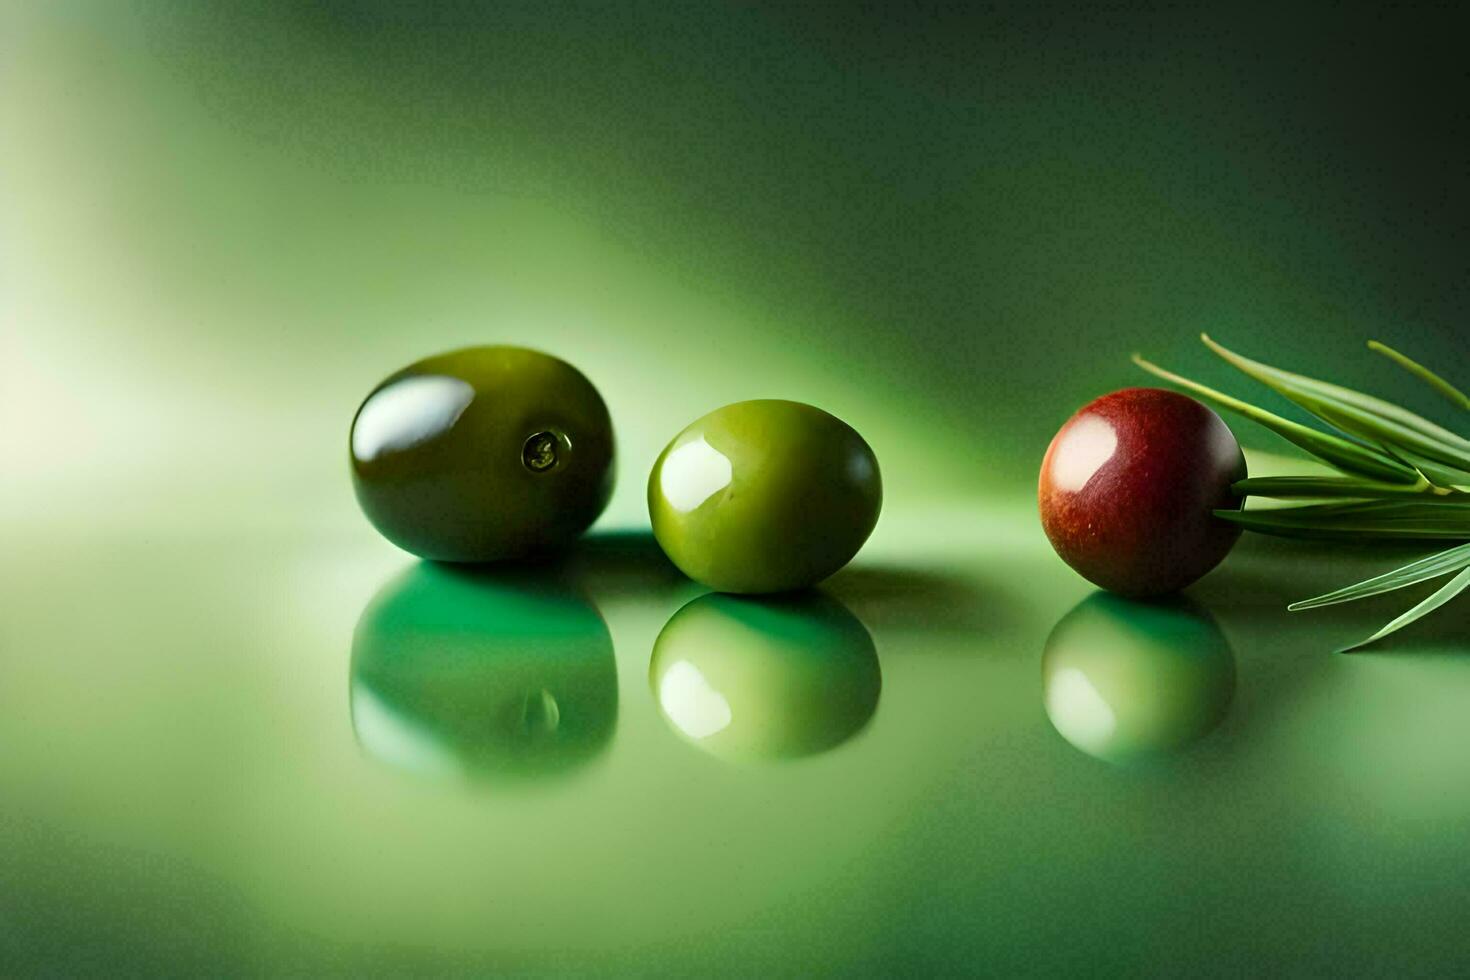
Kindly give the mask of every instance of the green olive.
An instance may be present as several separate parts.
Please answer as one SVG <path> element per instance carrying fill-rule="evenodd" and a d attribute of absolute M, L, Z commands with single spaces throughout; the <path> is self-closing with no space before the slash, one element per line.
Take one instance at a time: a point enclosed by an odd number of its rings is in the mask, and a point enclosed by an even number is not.
<path fill-rule="evenodd" d="M 876 710 L 881 686 L 880 669 L 871 636 L 859 620 L 838 601 L 821 593 L 802 593 L 770 598 L 753 598 L 710 593 L 691 601 L 674 614 L 657 638 L 650 667 L 650 683 L 660 710 L 673 728 L 692 743 L 716 755 L 737 760 L 759 760 L 805 756 L 835 747 L 863 728 Z"/>
<path fill-rule="evenodd" d="M 354 417 L 349 440 L 352 473 L 358 502 L 373 525 L 394 544 L 421 557 L 446 561 L 477 562 L 519 557 L 564 546 L 579 535 L 599 516 L 612 492 L 614 443 L 608 409 L 592 384 L 570 364 L 540 352 L 515 347 L 490 346 L 468 348 L 424 359 L 388 377 L 367 396 Z"/>
<path fill-rule="evenodd" d="M 1136 601 L 1099 591 L 1080 603 L 1058 622 L 1047 641 L 1042 661 L 1045 710 L 1057 731 L 1078 749 L 1107 761 L 1122 762 L 1179 749 L 1214 729 L 1227 713 L 1235 688 L 1235 657 L 1224 635 L 1210 614 L 1183 597 L 1149 602 Z"/>
<path fill-rule="evenodd" d="M 351 723 L 365 751 L 392 765 L 433 776 L 505 782 L 570 770 L 592 759 L 608 744 L 618 713 L 617 675 L 610 632 L 600 614 L 580 593 L 550 575 L 533 569 L 483 568 L 420 563 L 384 587 L 361 615 L 354 639 L 350 681 Z"/>
<path fill-rule="evenodd" d="M 809 587 L 839 570 L 858 552 L 876 524 L 883 496 L 877 459 L 865 440 L 847 424 L 814 406 L 783 400 L 754 400 L 727 405 L 695 421 L 672 440 L 657 459 L 649 479 L 648 498 L 653 532 L 668 557 L 689 577 L 721 592 L 768 593 Z"/>

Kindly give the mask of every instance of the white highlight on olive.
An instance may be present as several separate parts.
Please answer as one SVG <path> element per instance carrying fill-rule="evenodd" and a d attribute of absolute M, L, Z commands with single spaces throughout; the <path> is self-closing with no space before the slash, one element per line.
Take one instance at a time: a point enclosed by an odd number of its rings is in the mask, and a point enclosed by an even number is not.
<path fill-rule="evenodd" d="M 691 662 L 681 660 L 670 666 L 664 674 L 659 685 L 659 701 L 667 717 L 685 734 L 694 740 L 702 739 L 721 731 L 729 725 L 733 716 L 728 700 L 712 687 L 699 670 Z"/>
<path fill-rule="evenodd" d="M 1117 718 L 1113 710 L 1086 675 L 1077 668 L 1063 668 L 1055 672 L 1047 685 L 1045 693 L 1045 706 L 1048 716 L 1059 733 L 1076 747 L 1091 754 L 1106 750 L 1117 728 Z"/>
<path fill-rule="evenodd" d="M 694 510 L 731 483 L 733 475 L 732 464 L 727 457 L 712 447 L 701 435 L 697 440 L 690 441 L 676 447 L 668 453 L 661 468 L 660 487 L 663 496 L 674 509 L 682 513 Z"/>
<path fill-rule="evenodd" d="M 452 427 L 474 399 L 474 389 L 469 383 L 456 378 L 430 375 L 406 378 L 374 393 L 359 411 L 352 433 L 352 453 L 357 460 L 368 462 L 386 453 L 407 449 L 424 443 Z"/>
<path fill-rule="evenodd" d="M 1051 473 L 1053 483 L 1062 490 L 1072 492 L 1080 491 L 1114 454 L 1118 443 L 1116 431 L 1110 423 L 1095 417 L 1085 417 L 1070 427 L 1057 445 L 1052 455 Z"/>

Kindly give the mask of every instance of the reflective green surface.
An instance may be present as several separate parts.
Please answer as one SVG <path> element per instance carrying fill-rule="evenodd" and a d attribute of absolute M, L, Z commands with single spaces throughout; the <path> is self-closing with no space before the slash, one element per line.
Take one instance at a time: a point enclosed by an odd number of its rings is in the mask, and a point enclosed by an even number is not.
<path fill-rule="evenodd" d="M 1145 378 L 1127 359 L 1132 350 L 1237 394 L 1260 395 L 1197 345 L 1200 328 L 1245 354 L 1382 394 L 1448 422 L 1430 394 L 1361 345 L 1372 335 L 1465 383 L 1470 290 L 1464 259 L 1465 33 L 1459 8 L 1281 9 L 1247 18 L 1238 9 L 865 4 L 240 3 L 0 3 L 0 975 L 728 974 L 1457 974 L 1470 959 L 1469 603 L 1458 602 L 1360 655 L 1328 652 L 1372 632 L 1423 593 L 1292 615 L 1283 606 L 1401 564 L 1415 552 L 1349 552 L 1249 537 L 1189 593 L 1234 651 L 1235 693 L 1217 726 L 1177 750 L 1115 765 L 1076 749 L 1047 715 L 1044 656 L 1053 629 L 1095 590 L 1052 554 L 1036 519 L 1036 475 L 1047 442 L 1080 404 Z M 646 477 L 673 433 L 715 407 L 757 397 L 818 404 L 861 431 L 883 465 L 884 515 L 858 559 L 822 586 L 870 635 L 882 694 L 831 704 L 851 737 L 773 760 L 705 751 L 673 728 L 649 678 L 660 634 L 703 590 L 677 574 L 648 535 Z M 495 342 L 544 348 L 585 370 L 607 402 L 619 439 L 620 478 L 592 540 L 527 582 L 445 581 L 382 539 L 359 513 L 343 456 L 348 418 L 377 381 L 433 352 Z M 797 648 L 771 640 L 726 697 L 772 691 Z M 1256 476 L 1290 471 L 1259 453 L 1282 444 L 1231 418 Z M 1138 679 L 1177 654 L 1110 640 Z M 381 709 L 366 740 L 354 669 Z M 567 635 L 543 635 L 546 606 Z"/>
<path fill-rule="evenodd" d="M 1327 652 L 1385 615 L 1391 601 L 1329 614 L 1285 614 L 1282 595 L 1316 592 L 1393 561 L 1249 538 L 1190 594 L 1198 607 L 1143 624 L 1096 595 L 1050 552 L 1026 496 L 933 506 L 882 525 L 861 559 L 832 579 L 816 609 L 743 612 L 677 576 L 645 532 L 598 535 L 555 568 L 482 578 L 407 560 L 367 531 L 170 535 L 114 529 L 95 539 L 9 528 L 0 710 L 0 781 L 5 787 L 0 954 L 8 970 L 346 971 L 475 969 L 679 974 L 971 968 L 1239 971 L 1285 962 L 1304 970 L 1451 966 L 1462 961 L 1470 789 L 1462 747 L 1470 737 L 1464 613 L 1452 610 L 1364 655 Z M 1229 652 L 1234 649 L 1234 697 L 1218 725 L 1191 744 L 1113 765 L 1085 754 L 1059 734 L 1047 676 L 1066 664 L 1084 671 L 1136 740 L 1176 733 L 1174 720 L 1139 716 L 1138 695 L 1164 714 L 1227 695 Z M 725 743 L 681 733 L 655 680 L 688 661 L 732 710 Z M 67 561 L 69 549 L 101 545 L 92 563 Z"/>

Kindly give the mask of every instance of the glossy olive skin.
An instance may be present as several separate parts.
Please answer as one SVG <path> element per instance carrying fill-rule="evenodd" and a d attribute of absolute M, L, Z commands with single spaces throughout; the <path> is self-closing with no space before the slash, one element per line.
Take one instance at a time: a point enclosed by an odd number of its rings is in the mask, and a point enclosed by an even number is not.
<path fill-rule="evenodd" d="M 1078 749 L 1108 762 L 1121 763 L 1157 756 L 1182 748 L 1217 727 L 1228 712 L 1236 687 L 1235 657 L 1229 643 L 1212 616 L 1201 607 L 1180 596 L 1145 602 L 1097 591 L 1060 620 L 1048 638 L 1042 660 L 1044 707 L 1056 730 Z"/>
<path fill-rule="evenodd" d="M 1075 570 L 1099 587 L 1130 597 L 1165 595 L 1186 587 L 1218 565 L 1241 535 L 1239 527 L 1214 517 L 1213 509 L 1239 509 L 1243 500 L 1231 491 L 1232 483 L 1247 476 L 1245 460 L 1235 437 L 1216 413 L 1190 398 L 1161 389 L 1127 388 L 1102 397 L 1081 408 L 1056 434 L 1041 465 L 1038 496 L 1042 525 L 1056 552 Z"/>
<path fill-rule="evenodd" d="M 354 417 L 349 442 L 352 475 L 358 503 L 373 525 L 394 544 L 420 557 L 452 562 L 484 562 L 520 557 L 565 546 L 599 516 L 611 493 L 614 471 L 614 440 L 608 410 L 593 385 L 571 365 L 547 354 L 518 347 L 488 346 L 462 349 L 422 360 L 390 376 L 368 395 Z"/>
<path fill-rule="evenodd" d="M 730 404 L 695 421 L 672 440 L 656 461 L 647 484 L 649 509 L 655 538 L 671 560 L 689 577 L 716 590 L 737 593 L 772 593 L 809 587 L 839 570 L 858 552 L 877 522 L 882 500 L 881 477 L 874 452 L 855 430 L 830 414 L 807 404 L 780 400 L 756 400 Z"/>
<path fill-rule="evenodd" d="M 385 585 L 364 610 L 354 635 L 350 677 L 352 725 L 363 750 L 389 765 L 437 778 L 504 785 L 571 771 L 599 755 L 610 741 L 618 714 L 617 672 L 611 635 L 598 610 L 576 589 L 545 570 L 504 566 L 468 566 L 420 562 Z"/>
<path fill-rule="evenodd" d="M 830 596 L 811 591 L 770 597 L 744 597 L 710 592 L 676 611 L 656 640 L 649 673 L 652 692 L 666 721 L 680 736 L 709 753 L 733 761 L 765 761 L 807 756 L 834 748 L 864 728 L 876 710 L 881 688 L 881 673 L 871 634 L 848 609 Z"/>

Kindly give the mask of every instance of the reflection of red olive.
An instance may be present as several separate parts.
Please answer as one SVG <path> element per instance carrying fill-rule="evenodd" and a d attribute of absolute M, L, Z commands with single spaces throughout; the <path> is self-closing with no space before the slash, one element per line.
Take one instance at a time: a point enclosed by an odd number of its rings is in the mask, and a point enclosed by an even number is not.
<path fill-rule="evenodd" d="M 1086 579 L 1113 592 L 1134 597 L 1167 594 L 1189 585 L 1221 562 L 1239 536 L 1239 528 L 1212 515 L 1213 509 L 1241 506 L 1230 485 L 1246 475 L 1246 464 L 1235 437 L 1217 414 L 1191 398 L 1161 389 L 1129 388 L 1099 398 L 1080 409 L 1055 435 L 1042 464 L 1039 483 L 1039 504 L 1043 527 L 1057 553 Z"/>
<path fill-rule="evenodd" d="M 1096 591 L 1060 620 L 1048 638 L 1042 660 L 1045 710 L 1057 731 L 1077 748 L 1102 760 L 1119 763 L 1175 751 L 1214 729 L 1224 719 L 1235 692 L 1236 678 L 1234 653 L 1219 626 L 1206 610 L 1181 597 L 1139 602 Z"/>

